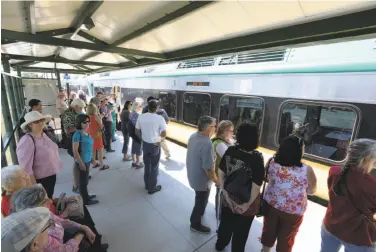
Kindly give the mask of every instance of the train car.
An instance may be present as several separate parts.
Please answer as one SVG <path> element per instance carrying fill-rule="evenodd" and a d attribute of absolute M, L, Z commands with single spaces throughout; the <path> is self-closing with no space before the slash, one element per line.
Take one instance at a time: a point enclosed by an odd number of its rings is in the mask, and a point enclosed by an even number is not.
<path fill-rule="evenodd" d="M 307 48 L 238 54 L 215 58 L 203 59 L 157 66 L 118 71 L 109 73 L 92 75 L 88 80 L 94 87 L 120 87 L 122 103 L 140 97 L 144 99 L 152 95 L 160 98 L 162 106 L 173 120 L 168 126 L 168 138 L 185 145 L 189 137 L 196 129 L 198 118 L 203 115 L 209 115 L 220 120 L 231 120 L 235 126 L 246 120 L 258 126 L 261 134 L 260 149 L 266 160 L 274 154 L 282 139 L 292 133 L 294 124 L 307 125 L 308 136 L 304 138 L 305 144 L 304 162 L 312 166 L 318 178 L 318 190 L 315 196 L 324 203 L 329 198 L 326 182 L 329 166 L 344 164 L 346 149 L 355 138 L 367 138 L 376 139 L 376 59 L 373 40 L 362 41 L 361 48 L 357 53 L 358 57 L 342 57 L 330 58 L 330 53 L 342 45 L 333 45 L 321 46 L 320 52 L 328 57 L 312 60 L 300 56 L 307 52 Z M 316 56 L 317 47 L 311 47 L 311 58 Z M 349 43 L 343 54 L 348 56 Z M 352 47 L 360 48 L 354 41 Z"/>

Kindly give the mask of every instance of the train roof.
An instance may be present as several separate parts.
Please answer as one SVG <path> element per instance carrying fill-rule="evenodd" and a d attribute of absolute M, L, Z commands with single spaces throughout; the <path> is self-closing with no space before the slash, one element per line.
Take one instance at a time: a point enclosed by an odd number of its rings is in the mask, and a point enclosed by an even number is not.
<path fill-rule="evenodd" d="M 363 40 L 330 44 L 322 45 L 317 45 L 288 49 L 280 49 L 256 52 L 250 52 L 193 60 L 182 62 L 171 63 L 145 67 L 95 74 L 87 77 L 89 81 L 118 79 L 139 78 L 173 77 L 178 76 L 207 75 L 255 74 L 276 74 L 321 73 L 362 72 L 376 72 L 376 39 Z"/>

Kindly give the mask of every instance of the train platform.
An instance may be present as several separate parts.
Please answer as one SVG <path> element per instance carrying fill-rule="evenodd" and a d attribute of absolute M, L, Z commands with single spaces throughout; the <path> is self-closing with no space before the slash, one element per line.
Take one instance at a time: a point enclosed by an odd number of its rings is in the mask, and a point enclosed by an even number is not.
<path fill-rule="evenodd" d="M 209 235 L 199 234 L 192 232 L 189 227 L 189 218 L 194 204 L 194 192 L 189 186 L 185 164 L 186 151 L 184 147 L 168 142 L 172 156 L 170 160 L 165 160 L 162 153 L 158 182 L 163 186 L 162 191 L 153 195 L 148 195 L 144 188 L 143 181 L 143 169 L 137 170 L 133 169 L 130 162 L 122 162 L 121 150 L 123 141 L 121 133 L 117 132 L 117 141 L 113 145 L 114 153 L 106 153 L 106 163 L 112 167 L 104 172 L 97 169 L 91 169 L 92 178 L 89 183 L 89 193 L 96 194 L 100 204 L 88 207 L 99 231 L 103 236 L 103 240 L 110 245 L 109 252 L 208 252 L 215 251 L 214 246 L 216 239 L 216 222 L 214 204 L 215 190 L 211 191 L 210 200 L 203 219 L 203 223 L 211 227 L 212 231 Z M 320 228 L 326 208 L 310 201 L 294 247 L 293 252 L 320 252 Z M 62 191 L 72 196 L 72 158 L 61 148 L 60 153 L 64 166 L 63 171 L 58 174 L 55 196 L 58 196 Z M 254 218 L 247 244 L 246 251 L 261 251 L 260 240 L 263 218 Z M 224 251 L 231 251 L 230 246 Z"/>

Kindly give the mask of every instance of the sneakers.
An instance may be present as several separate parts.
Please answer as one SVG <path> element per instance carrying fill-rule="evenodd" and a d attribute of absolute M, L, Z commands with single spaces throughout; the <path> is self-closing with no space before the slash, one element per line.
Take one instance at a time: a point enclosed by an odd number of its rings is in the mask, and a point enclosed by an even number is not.
<path fill-rule="evenodd" d="M 155 188 L 150 191 L 148 191 L 148 195 L 149 193 L 150 195 L 155 193 L 161 191 L 162 187 L 161 185 L 157 185 Z"/>
<path fill-rule="evenodd" d="M 142 163 L 138 164 L 134 163 L 132 163 L 132 167 L 136 168 L 137 169 L 143 168 L 144 166 L 144 164 Z"/>
<path fill-rule="evenodd" d="M 107 149 L 106 152 L 113 153 L 111 152 L 115 152 L 115 150 L 111 149 Z"/>
<path fill-rule="evenodd" d="M 190 226 L 190 228 L 192 231 L 204 234 L 209 234 L 211 231 L 212 230 L 208 227 L 201 224 L 201 225 L 196 227 Z"/>
<path fill-rule="evenodd" d="M 132 158 L 129 157 L 125 158 L 123 157 L 122 161 L 124 162 L 128 161 L 132 161 Z"/>
<path fill-rule="evenodd" d="M 97 197 L 96 195 L 89 195 L 89 200 L 91 200 Z"/>

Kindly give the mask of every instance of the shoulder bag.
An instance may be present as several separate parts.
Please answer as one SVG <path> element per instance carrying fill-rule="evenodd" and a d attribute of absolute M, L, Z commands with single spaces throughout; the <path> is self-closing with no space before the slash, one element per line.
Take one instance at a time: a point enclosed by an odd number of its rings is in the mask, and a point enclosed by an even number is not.
<path fill-rule="evenodd" d="M 273 158 L 274 157 L 270 158 L 266 166 L 266 171 L 265 173 L 263 186 L 260 199 L 260 209 L 258 213 L 255 215 L 258 217 L 263 217 L 265 214 L 265 203 L 266 203 L 264 199 L 264 195 L 267 181 L 268 181 L 268 174 L 270 163 Z"/>
<path fill-rule="evenodd" d="M 56 210 L 59 215 L 63 218 L 68 218 L 83 219 L 84 217 L 84 206 L 82 197 L 78 195 L 74 196 L 66 197 L 66 193 L 62 193 L 60 196 L 56 205 Z"/>

